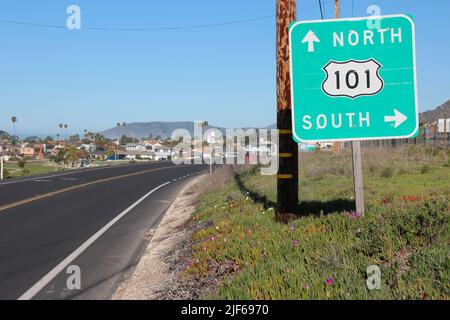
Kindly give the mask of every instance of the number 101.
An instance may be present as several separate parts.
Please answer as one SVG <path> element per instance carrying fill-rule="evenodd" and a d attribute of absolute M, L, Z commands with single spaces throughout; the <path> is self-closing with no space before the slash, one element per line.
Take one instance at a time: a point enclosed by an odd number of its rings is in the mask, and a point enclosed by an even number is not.
<path fill-rule="evenodd" d="M 350 89 L 355 89 L 359 84 L 360 77 L 357 71 L 353 70 L 349 70 L 345 75 L 345 85 Z M 366 89 L 371 87 L 370 76 L 370 70 L 368 69 L 363 72 L 363 73 L 361 78 L 365 76 Z M 341 71 L 337 71 L 334 73 L 336 77 L 336 89 L 341 89 Z"/>

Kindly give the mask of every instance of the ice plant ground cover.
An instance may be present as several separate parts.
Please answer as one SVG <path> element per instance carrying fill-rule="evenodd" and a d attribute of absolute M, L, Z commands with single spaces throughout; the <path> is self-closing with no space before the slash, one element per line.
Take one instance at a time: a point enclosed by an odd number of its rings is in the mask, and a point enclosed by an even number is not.
<path fill-rule="evenodd" d="M 448 151 L 427 147 L 408 146 L 398 150 L 364 150 L 364 182 L 367 213 L 363 216 L 353 210 L 352 199 L 351 160 L 348 150 L 337 156 L 328 151 L 300 155 L 300 197 L 299 210 L 306 215 L 287 225 L 274 222 L 274 211 L 276 196 L 276 177 L 258 175 L 258 168 L 238 173 L 221 187 L 202 195 L 193 220 L 205 222 L 207 226 L 194 234 L 193 256 L 186 270 L 186 277 L 207 275 L 215 272 L 214 268 L 227 267 L 219 288 L 202 298 L 237 299 L 450 299 L 450 164 Z M 366 284 L 367 268 L 376 264 L 381 270 L 381 289 L 369 290 Z"/>

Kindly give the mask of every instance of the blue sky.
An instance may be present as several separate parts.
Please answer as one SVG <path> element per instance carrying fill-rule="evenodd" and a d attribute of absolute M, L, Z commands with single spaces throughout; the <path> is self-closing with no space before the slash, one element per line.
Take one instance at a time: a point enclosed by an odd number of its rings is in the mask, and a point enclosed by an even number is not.
<path fill-rule="evenodd" d="M 42 24 L 64 26 L 67 18 L 66 8 L 73 3 L 81 7 L 82 31 L 11 24 L 0 22 L 0 128 L 12 132 L 11 115 L 18 116 L 17 130 L 19 134 L 57 134 L 60 121 L 69 124 L 69 132 L 80 132 L 84 129 L 99 131 L 114 126 L 115 122 L 205 120 L 213 124 L 226 127 L 265 126 L 275 122 L 276 108 L 275 83 L 275 21 L 273 17 L 252 22 L 207 28 L 151 31 L 110 31 L 82 30 L 89 27 L 150 27 L 183 26 L 217 23 L 273 15 L 275 10 L 275 0 L 174 0 L 170 1 L 136 0 L 70 0 L 43 0 L 37 1 L 15 0 L 0 0 L 0 19 Z M 354 0 L 352 9 L 352 0 L 341 0 L 341 17 L 360 16 L 365 16 L 367 7 L 372 4 L 380 5 L 382 14 L 409 13 L 415 18 L 416 32 L 419 98 L 421 111 L 437 106 L 450 98 L 450 63 L 448 59 L 450 52 L 450 0 Z M 317 0 L 297 0 L 299 21 L 321 18 Z M 325 0 L 325 18 L 332 18 L 334 1 Z"/>

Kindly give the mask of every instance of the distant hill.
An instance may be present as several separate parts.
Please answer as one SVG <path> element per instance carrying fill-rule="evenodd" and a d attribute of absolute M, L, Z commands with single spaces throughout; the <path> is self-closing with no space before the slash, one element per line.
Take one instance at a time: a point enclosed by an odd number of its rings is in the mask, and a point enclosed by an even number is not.
<path fill-rule="evenodd" d="M 142 122 L 130 123 L 123 127 L 115 127 L 104 131 L 100 133 L 108 138 L 112 139 L 116 139 L 124 135 L 131 137 L 138 138 L 138 139 L 151 136 L 155 138 L 159 136 L 162 140 L 168 138 L 175 129 L 185 129 L 189 131 L 193 136 L 194 123 L 190 121 L 176 122 L 158 122 Z M 222 127 L 218 127 L 213 125 L 209 125 L 208 128 L 218 128 L 224 135 L 226 129 Z M 275 125 L 265 127 L 269 129 Z"/>
<path fill-rule="evenodd" d="M 140 122 L 130 123 L 123 127 L 115 127 L 101 132 L 101 134 L 108 138 L 114 139 L 120 137 L 124 135 L 131 137 L 138 138 L 149 137 L 150 135 L 155 138 L 159 136 L 163 139 L 169 137 L 173 130 L 180 128 L 186 129 L 192 133 L 194 126 L 193 122 L 183 121 L 185 122 Z"/>
<path fill-rule="evenodd" d="M 448 101 L 437 107 L 437 108 L 420 113 L 420 123 L 428 123 L 436 121 L 438 119 L 443 119 L 446 115 L 448 119 L 449 117 L 450 119 L 450 100 L 448 100 Z"/>

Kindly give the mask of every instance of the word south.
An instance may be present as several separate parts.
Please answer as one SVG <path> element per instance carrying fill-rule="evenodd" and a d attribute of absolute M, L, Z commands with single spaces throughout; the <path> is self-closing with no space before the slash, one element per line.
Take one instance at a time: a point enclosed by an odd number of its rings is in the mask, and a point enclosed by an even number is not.
<path fill-rule="evenodd" d="M 370 112 L 363 113 L 363 112 L 356 113 L 350 112 L 350 113 L 341 114 L 343 113 L 326 115 L 324 114 L 320 114 L 314 117 L 307 115 L 303 116 L 302 121 L 302 126 L 304 130 L 317 129 L 326 129 L 327 127 L 340 128 L 344 126 L 349 128 L 366 127 L 370 127 Z"/>

